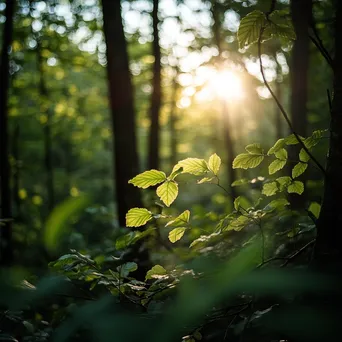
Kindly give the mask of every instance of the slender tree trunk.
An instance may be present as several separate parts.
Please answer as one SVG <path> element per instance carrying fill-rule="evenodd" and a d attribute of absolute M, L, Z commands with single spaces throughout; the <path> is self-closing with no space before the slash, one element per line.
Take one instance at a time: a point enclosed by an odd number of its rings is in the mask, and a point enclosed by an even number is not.
<path fill-rule="evenodd" d="M 170 111 L 170 116 L 169 120 L 170 128 L 169 126 L 170 132 L 170 151 L 171 149 L 170 162 L 171 166 L 174 166 L 177 162 L 177 138 L 176 127 L 177 117 L 176 113 L 177 107 L 176 105 L 177 101 L 177 94 L 179 86 L 177 80 L 177 75 L 176 75 L 173 81 L 172 93 Z"/>
<path fill-rule="evenodd" d="M 8 103 L 9 81 L 9 53 L 12 42 L 13 32 L 13 22 L 15 6 L 15 0 L 7 0 L 6 3 L 5 16 L 6 20 L 3 31 L 1 52 L 0 69 L 0 157 L 1 199 L 1 218 L 6 219 L 12 219 L 10 180 L 9 149 L 8 144 Z M 0 227 L 0 231 L 1 235 L 0 240 L 0 263 L 3 265 L 9 265 L 12 261 L 13 256 L 12 243 L 12 225 L 10 221 L 5 221 Z"/>
<path fill-rule="evenodd" d="M 19 147 L 20 133 L 20 126 L 17 124 L 14 130 L 13 134 L 12 145 L 12 149 L 13 157 L 15 161 L 15 168 L 13 174 L 13 194 L 15 206 L 16 211 L 14 217 L 15 215 L 16 219 L 20 218 L 21 214 L 21 200 L 19 196 L 20 184 L 20 151 Z"/>
<path fill-rule="evenodd" d="M 153 54 L 154 58 L 153 71 L 153 88 L 151 100 L 150 116 L 151 120 L 150 132 L 149 141 L 149 169 L 158 169 L 159 165 L 159 150 L 160 141 L 159 137 L 160 131 L 160 122 L 159 122 L 161 102 L 161 51 L 159 43 L 159 31 L 158 27 L 159 21 L 158 14 L 159 4 L 159 0 L 153 0 L 153 10 L 152 14 L 153 26 Z"/>
<path fill-rule="evenodd" d="M 275 103 L 275 120 L 276 136 L 276 140 L 282 138 L 283 136 L 282 114 L 281 114 L 277 105 Z M 283 96 L 282 87 L 282 83 L 277 80 L 276 79 L 275 86 L 275 90 L 276 96 L 281 103 L 282 103 Z M 278 62 L 277 65 L 277 76 L 281 75 L 281 67 Z"/>
<path fill-rule="evenodd" d="M 121 226 L 125 226 L 125 216 L 128 210 L 133 207 L 138 207 L 142 205 L 139 190 L 127 182 L 139 172 L 135 123 L 133 89 L 129 67 L 129 63 L 126 43 L 121 15 L 121 6 L 120 1 L 106 0 L 102 0 L 104 27 L 104 32 L 107 49 L 107 66 L 109 89 L 109 97 L 111 109 L 114 138 L 114 153 L 115 187 L 119 222 Z"/>
<path fill-rule="evenodd" d="M 317 235 L 315 252 L 316 260 L 321 263 L 324 267 L 328 267 L 330 262 L 335 259 L 341 261 L 342 257 L 342 208 L 342 134 L 342 40 L 342 1 L 336 1 L 335 53 L 334 64 L 334 87 L 332 103 L 330 130 L 330 141 L 329 152 L 327 158 L 324 192 L 320 216 L 317 222 Z"/>
<path fill-rule="evenodd" d="M 231 185 L 236 179 L 236 173 L 232 166 L 235 155 L 235 151 L 232 133 L 232 126 L 230 120 L 230 115 L 229 110 L 227 104 L 225 100 L 222 101 L 222 110 L 223 132 L 224 141 L 228 155 L 227 162 L 228 180 L 228 184 L 230 188 L 230 192 L 232 196 L 232 202 L 236 196 L 236 192 L 235 187 L 231 187 Z M 221 21 L 219 16 L 218 5 L 216 0 L 211 0 L 211 11 L 213 19 L 213 26 L 212 26 L 215 43 L 218 49 L 220 60 L 222 57 L 222 41 L 220 32 L 221 28 Z"/>
<path fill-rule="evenodd" d="M 53 161 L 52 154 L 52 148 L 51 117 L 51 112 L 48 107 L 45 114 L 47 119 L 43 129 L 44 141 L 44 162 L 46 174 L 47 201 L 48 214 L 52 211 L 55 205 L 54 179 Z M 39 90 L 42 102 L 48 102 L 48 92 L 45 81 L 43 58 L 41 54 L 41 48 L 40 43 L 38 37 L 37 50 L 37 66 L 39 74 Z"/>
<path fill-rule="evenodd" d="M 294 43 L 292 53 L 291 84 L 291 119 L 294 130 L 301 136 L 306 136 L 307 130 L 307 110 L 308 88 L 309 52 L 309 45 L 310 43 L 308 30 L 311 16 L 312 16 L 312 0 L 291 0 L 291 11 L 292 19 L 297 38 Z M 304 207 L 305 195 L 291 194 L 290 199 L 292 208 L 296 209 L 300 209 Z M 290 149 L 290 159 L 298 160 L 299 146 L 295 146 Z M 305 181 L 304 175 L 300 180 Z"/>

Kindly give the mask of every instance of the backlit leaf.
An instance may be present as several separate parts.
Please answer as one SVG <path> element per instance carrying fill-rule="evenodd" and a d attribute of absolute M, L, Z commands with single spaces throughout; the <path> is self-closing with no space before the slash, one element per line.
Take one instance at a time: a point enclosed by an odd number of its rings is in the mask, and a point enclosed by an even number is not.
<path fill-rule="evenodd" d="M 205 177 L 203 178 L 197 182 L 197 184 L 201 184 L 209 182 L 210 182 L 216 177 Z"/>
<path fill-rule="evenodd" d="M 149 270 L 146 275 L 145 280 L 156 278 L 158 278 L 160 276 L 166 275 L 167 273 L 165 269 L 160 265 L 156 265 L 152 267 L 153 268 Z"/>
<path fill-rule="evenodd" d="M 153 215 L 150 211 L 145 208 L 132 208 L 127 212 L 126 217 L 126 226 L 129 227 L 137 227 L 145 225 L 151 218 L 152 220 Z"/>
<path fill-rule="evenodd" d="M 189 210 L 185 210 L 185 211 L 178 216 L 178 217 L 173 220 L 169 221 L 165 226 L 166 227 L 170 226 L 175 227 L 183 226 L 187 224 L 189 222 L 190 218 L 190 212 Z"/>
<path fill-rule="evenodd" d="M 185 173 L 189 173 L 195 175 L 200 175 L 209 171 L 208 165 L 204 159 L 192 158 L 188 158 L 178 162 L 177 166 L 183 167 L 183 172 Z"/>
<path fill-rule="evenodd" d="M 221 163 L 221 158 L 215 153 L 216 154 L 211 155 L 208 162 L 208 166 L 211 171 L 216 175 L 217 175 L 220 169 Z"/>
<path fill-rule="evenodd" d="M 282 139 L 280 139 L 271 147 L 267 153 L 267 155 L 269 155 L 273 154 L 281 149 L 285 146 L 285 141 L 282 137 Z"/>
<path fill-rule="evenodd" d="M 301 194 L 304 192 L 304 186 L 303 182 L 299 181 L 293 181 L 287 188 L 288 193 L 296 193 L 300 195 Z"/>
<path fill-rule="evenodd" d="M 255 144 L 250 144 L 245 147 L 245 149 L 248 153 L 253 154 L 263 154 L 263 150 L 260 144 L 258 143 L 253 143 Z"/>
<path fill-rule="evenodd" d="M 151 186 L 157 185 L 158 184 L 166 180 L 166 175 L 164 172 L 152 169 L 153 170 L 146 171 L 138 175 L 129 181 L 128 183 L 132 184 L 137 187 L 145 189 Z"/>
<path fill-rule="evenodd" d="M 244 154 L 240 154 L 234 159 L 233 164 L 233 168 L 240 168 L 245 169 L 254 168 L 256 167 L 263 161 L 264 157 L 265 156 L 259 155 L 255 155 L 247 153 L 242 153 Z"/>
<path fill-rule="evenodd" d="M 174 201 L 177 198 L 178 194 L 178 184 L 174 181 L 170 180 L 167 180 L 161 185 L 157 188 L 156 192 L 159 197 L 164 203 L 165 205 L 169 207 Z"/>
<path fill-rule="evenodd" d="M 270 175 L 275 173 L 283 168 L 286 164 L 286 160 L 275 159 L 271 164 L 270 163 L 268 170 L 269 168 L 269 173 Z"/>
<path fill-rule="evenodd" d="M 283 148 L 275 152 L 276 159 L 277 158 L 283 160 L 287 160 L 288 156 L 288 155 L 287 151 Z"/>
<path fill-rule="evenodd" d="M 277 182 L 271 182 L 263 185 L 262 194 L 267 195 L 265 196 L 270 196 L 275 195 L 278 191 L 278 186 Z"/>
<path fill-rule="evenodd" d="M 310 157 L 306 151 L 302 148 L 300 151 L 299 156 L 300 161 L 304 162 L 305 163 L 309 161 L 310 159 Z"/>
<path fill-rule="evenodd" d="M 321 206 L 320 204 L 316 202 L 312 202 L 309 207 L 308 210 L 309 211 L 316 217 L 317 220 L 318 218 L 321 210 Z"/>
<path fill-rule="evenodd" d="M 186 229 L 185 227 L 178 227 L 180 228 L 176 228 L 169 232 L 168 239 L 169 237 L 170 242 L 174 243 L 182 238 Z"/>
<path fill-rule="evenodd" d="M 300 175 L 304 173 L 308 166 L 308 164 L 306 163 L 299 162 L 293 167 L 292 172 L 292 178 L 295 178 L 300 176 Z"/>

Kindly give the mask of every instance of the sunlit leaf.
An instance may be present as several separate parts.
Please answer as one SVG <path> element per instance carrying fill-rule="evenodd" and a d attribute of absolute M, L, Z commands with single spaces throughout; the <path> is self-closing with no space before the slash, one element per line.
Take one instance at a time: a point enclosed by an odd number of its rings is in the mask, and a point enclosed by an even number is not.
<path fill-rule="evenodd" d="M 68 221 L 71 216 L 79 214 L 82 210 L 86 208 L 90 201 L 88 197 L 84 196 L 80 196 L 78 197 L 72 197 L 66 200 L 54 208 L 47 221 L 45 227 L 44 238 L 44 242 L 47 249 L 51 251 L 56 251 L 60 245 L 62 236 L 67 232 L 68 225 Z"/>
<path fill-rule="evenodd" d="M 245 149 L 248 153 L 253 154 L 263 154 L 263 150 L 260 144 L 258 143 L 253 143 L 255 144 L 250 144 L 245 147 Z"/>
<path fill-rule="evenodd" d="M 279 183 L 280 186 L 279 187 L 280 191 L 283 191 L 290 183 L 291 185 L 292 180 L 291 177 L 287 176 L 282 176 L 284 177 L 280 177 L 275 180 Z"/>
<path fill-rule="evenodd" d="M 264 13 L 260 11 L 256 10 L 251 12 L 244 17 L 241 21 L 238 29 L 237 36 L 240 49 L 255 42 L 258 40 L 262 28 L 266 22 L 266 17 Z"/>
<path fill-rule="evenodd" d="M 310 159 L 310 157 L 308 153 L 302 148 L 300 151 L 299 156 L 300 161 L 305 162 L 303 163 L 307 163 Z"/>
<path fill-rule="evenodd" d="M 295 178 L 300 176 L 300 175 L 304 173 L 308 166 L 308 164 L 306 163 L 299 162 L 293 167 L 292 172 L 292 178 Z"/>
<path fill-rule="evenodd" d="M 295 135 L 293 134 L 290 135 L 284 139 L 285 144 L 288 145 L 294 145 L 299 144 L 299 142 Z M 306 140 L 301 136 L 298 137 L 303 141 Z"/>
<path fill-rule="evenodd" d="M 152 219 L 153 215 L 150 211 L 145 208 L 132 208 L 127 212 L 126 217 L 126 226 L 129 227 L 137 227 L 145 225 L 148 221 Z"/>
<path fill-rule="evenodd" d="M 138 175 L 129 181 L 128 183 L 132 184 L 137 187 L 145 189 L 151 186 L 157 185 L 158 184 L 166 180 L 166 175 L 164 172 L 152 169 L 144 172 Z"/>
<path fill-rule="evenodd" d="M 214 179 L 216 178 L 214 177 L 205 177 L 203 178 L 198 181 L 197 180 L 197 184 L 201 184 L 210 182 Z"/>
<path fill-rule="evenodd" d="M 220 169 L 221 163 L 221 158 L 215 153 L 216 154 L 211 155 L 208 162 L 208 166 L 211 171 L 216 175 L 217 175 Z"/>
<path fill-rule="evenodd" d="M 299 181 L 293 181 L 287 188 L 288 193 L 296 193 L 300 195 L 301 194 L 304 192 L 304 186 L 303 182 Z"/>
<path fill-rule="evenodd" d="M 265 211 L 271 211 L 275 209 L 281 209 L 287 205 L 289 205 L 289 203 L 285 198 L 281 198 L 272 201 L 266 206 L 264 208 Z"/>
<path fill-rule="evenodd" d="M 161 185 L 157 188 L 156 192 L 159 197 L 164 203 L 165 205 L 169 207 L 174 201 L 177 198 L 178 194 L 178 184 L 174 181 L 170 180 L 167 180 Z"/>
<path fill-rule="evenodd" d="M 285 141 L 282 137 L 282 139 L 280 139 L 271 147 L 267 153 L 267 155 L 270 155 L 275 153 L 281 149 L 285 146 Z"/>
<path fill-rule="evenodd" d="M 182 238 L 186 229 L 185 227 L 178 227 L 180 228 L 176 228 L 169 232 L 168 237 L 170 241 L 170 242 L 174 243 Z"/>
<path fill-rule="evenodd" d="M 149 270 L 146 275 L 145 280 L 156 278 L 158 278 L 160 276 L 166 275 L 167 273 L 167 271 L 160 265 L 156 265 L 152 267 L 153 268 Z"/>
<path fill-rule="evenodd" d="M 274 153 L 276 157 L 277 158 L 283 160 L 287 160 L 288 156 L 288 155 L 287 151 L 283 148 L 281 149 L 280 149 Z"/>
<path fill-rule="evenodd" d="M 254 168 L 256 167 L 263 161 L 264 157 L 265 156 L 259 155 L 255 155 L 247 153 L 242 153 L 244 154 L 240 154 L 234 159 L 233 164 L 233 168 L 240 168 L 245 169 Z"/>
<path fill-rule="evenodd" d="M 185 211 L 178 216 L 178 217 L 173 220 L 169 221 L 165 226 L 166 227 L 170 226 L 175 227 L 183 226 L 189 222 L 190 218 L 190 212 L 189 210 L 185 210 Z"/>
<path fill-rule="evenodd" d="M 271 164 L 270 164 L 268 168 L 269 172 L 270 175 L 275 173 L 283 168 L 286 164 L 286 160 L 275 159 Z"/>
<path fill-rule="evenodd" d="M 321 205 L 320 204 L 316 202 L 312 202 L 309 207 L 308 210 L 309 211 L 317 218 L 315 219 L 318 219 L 320 214 L 321 209 Z"/>
<path fill-rule="evenodd" d="M 180 174 L 184 171 L 182 166 L 181 168 L 178 164 L 174 166 L 172 171 L 169 177 L 167 177 L 171 180 L 173 180 Z"/>
<path fill-rule="evenodd" d="M 226 230 L 232 230 L 239 231 L 243 229 L 250 221 L 250 218 L 249 218 L 245 216 L 241 215 L 236 219 L 231 222 Z"/>
<path fill-rule="evenodd" d="M 267 196 L 271 196 L 275 195 L 278 191 L 278 186 L 277 182 L 271 182 L 263 185 L 262 194 L 266 195 Z"/>
<path fill-rule="evenodd" d="M 179 163 L 175 166 L 183 167 L 183 172 L 185 173 L 189 173 L 195 175 L 200 175 L 209 171 L 208 165 L 204 159 L 192 158 L 188 158 L 177 162 Z"/>
<path fill-rule="evenodd" d="M 263 37 L 266 39 L 271 38 L 283 38 L 291 40 L 295 40 L 296 36 L 294 28 L 291 19 L 290 15 L 286 11 L 280 10 L 275 10 L 269 15 L 268 20 L 267 26 L 265 29 Z"/>

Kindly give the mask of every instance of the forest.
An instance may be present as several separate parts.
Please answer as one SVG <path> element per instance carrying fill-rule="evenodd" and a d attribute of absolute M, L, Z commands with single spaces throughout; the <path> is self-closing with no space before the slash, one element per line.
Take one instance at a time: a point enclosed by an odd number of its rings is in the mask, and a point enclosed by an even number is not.
<path fill-rule="evenodd" d="M 342 265 L 342 0 L 0 0 L 0 340 L 22 342 L 111 341 L 192 342 L 291 342 L 336 341 L 341 340 Z"/>

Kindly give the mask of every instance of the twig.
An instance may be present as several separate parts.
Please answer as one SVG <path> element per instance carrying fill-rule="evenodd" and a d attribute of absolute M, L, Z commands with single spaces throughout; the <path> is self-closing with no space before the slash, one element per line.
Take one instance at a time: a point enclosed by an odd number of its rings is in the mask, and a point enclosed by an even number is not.
<path fill-rule="evenodd" d="M 321 54 L 324 58 L 330 67 L 333 68 L 333 66 L 332 61 L 330 56 L 325 53 L 325 51 L 316 39 L 310 35 L 309 36 L 310 39 L 320 52 Z"/>
<path fill-rule="evenodd" d="M 331 94 L 329 89 L 327 89 L 327 92 L 328 102 L 330 114 L 332 113 L 332 103 Z"/>
<path fill-rule="evenodd" d="M 325 176 L 325 170 L 321 164 L 318 161 L 312 154 L 306 146 L 305 144 L 299 136 L 295 131 L 291 122 L 284 108 L 272 90 L 269 84 L 266 79 L 264 72 L 261 56 L 261 46 L 262 36 L 265 29 L 265 26 L 263 26 L 260 31 L 258 42 L 258 54 L 260 66 L 260 71 L 265 85 L 269 91 L 272 97 L 275 101 L 279 109 L 287 123 L 289 127 L 291 132 L 292 132 L 299 143 L 315 164 L 322 172 Z"/>
<path fill-rule="evenodd" d="M 316 239 L 313 239 L 293 254 L 287 258 L 287 260 L 280 266 L 281 268 L 286 266 L 294 259 L 305 251 L 305 250 L 316 242 Z"/>

